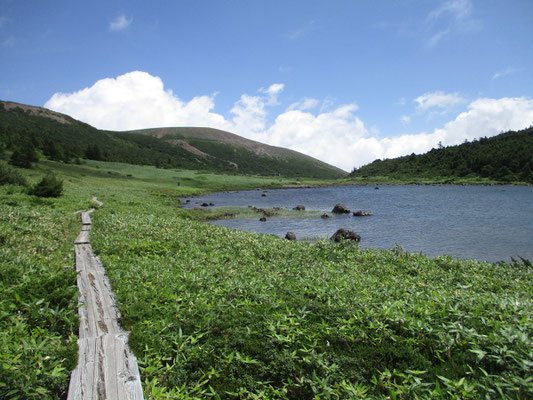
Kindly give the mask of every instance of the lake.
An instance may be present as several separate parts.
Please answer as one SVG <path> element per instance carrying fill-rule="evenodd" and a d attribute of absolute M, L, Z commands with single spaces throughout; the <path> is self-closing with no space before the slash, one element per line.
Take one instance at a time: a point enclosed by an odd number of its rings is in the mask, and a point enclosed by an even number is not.
<path fill-rule="evenodd" d="M 339 228 L 354 230 L 361 236 L 360 247 L 390 249 L 397 244 L 409 252 L 421 252 L 429 256 L 447 254 L 460 258 L 471 258 L 483 261 L 510 261 L 511 257 L 520 256 L 533 261 L 533 187 L 515 186 L 406 185 L 385 185 L 376 190 L 374 186 L 350 186 L 270 190 L 264 198 L 259 190 L 213 194 L 195 199 L 191 202 L 213 202 L 217 207 L 230 206 L 282 207 L 291 209 L 299 204 L 305 205 L 306 209 L 330 212 L 336 203 L 342 203 L 352 210 L 364 210 L 372 212 L 374 216 L 360 217 L 349 215 L 334 215 L 330 218 L 294 218 L 272 217 L 261 223 L 258 219 L 239 219 L 214 221 L 213 224 L 249 231 L 273 234 L 284 237 L 287 231 L 293 231 L 299 240 L 316 240 L 329 237 Z"/>

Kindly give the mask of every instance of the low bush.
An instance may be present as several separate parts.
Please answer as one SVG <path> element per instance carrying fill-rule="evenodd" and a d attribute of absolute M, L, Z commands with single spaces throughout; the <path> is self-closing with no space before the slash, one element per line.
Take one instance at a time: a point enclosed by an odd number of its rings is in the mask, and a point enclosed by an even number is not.
<path fill-rule="evenodd" d="M 3 161 L 0 161 L 0 185 L 12 184 L 14 185 L 27 186 L 27 182 L 23 175 L 14 168 L 10 167 L 8 164 Z"/>
<path fill-rule="evenodd" d="M 63 189 L 63 181 L 52 174 L 48 174 L 37 184 L 30 188 L 29 193 L 30 195 L 34 195 L 40 197 L 58 197 L 62 195 Z"/>

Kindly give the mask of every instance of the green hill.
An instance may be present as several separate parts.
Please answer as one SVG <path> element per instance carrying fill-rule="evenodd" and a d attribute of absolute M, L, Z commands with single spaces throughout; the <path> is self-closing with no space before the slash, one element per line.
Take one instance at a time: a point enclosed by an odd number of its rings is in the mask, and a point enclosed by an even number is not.
<path fill-rule="evenodd" d="M 393 159 L 377 160 L 360 168 L 353 170 L 349 176 L 351 178 L 372 180 L 378 178 L 388 178 L 392 180 L 414 180 L 412 179 L 443 181 L 472 180 L 481 180 L 509 183 L 533 183 L 533 127 L 519 131 L 512 131 L 489 138 L 485 137 L 459 145 L 434 149 L 422 155 L 411 155 Z"/>
<path fill-rule="evenodd" d="M 42 108 L 10 102 L 0 101 L 0 151 L 9 151 L 35 149 L 49 159 L 70 162 L 80 158 L 145 165 L 153 165 L 163 168 L 180 168 L 242 174 L 278 175 L 294 177 L 337 178 L 345 175 L 344 171 L 298 152 L 266 145 L 243 138 L 228 132 L 204 128 L 163 128 L 148 130 L 124 132 L 117 132 L 100 130 L 65 115 Z"/>

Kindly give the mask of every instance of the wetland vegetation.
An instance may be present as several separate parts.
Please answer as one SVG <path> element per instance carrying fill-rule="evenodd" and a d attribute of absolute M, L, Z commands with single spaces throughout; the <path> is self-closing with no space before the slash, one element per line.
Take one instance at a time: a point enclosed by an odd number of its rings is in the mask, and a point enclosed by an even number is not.
<path fill-rule="evenodd" d="M 124 327 L 131 332 L 130 343 L 138 358 L 146 399 L 318 399 L 337 398 L 402 399 L 531 398 L 533 394 L 532 364 L 533 302 L 532 266 L 528 260 L 492 264 L 443 256 L 432 258 L 394 248 L 390 250 L 364 250 L 353 244 L 291 242 L 268 235 L 241 232 L 197 222 L 197 217 L 178 207 L 180 198 L 215 191 L 315 184 L 319 181 L 275 179 L 271 177 L 225 175 L 93 161 L 79 165 L 40 160 L 31 170 L 17 170 L 29 185 L 35 184 L 52 171 L 63 181 L 64 193 L 60 198 L 41 198 L 28 195 L 24 187 L 12 184 L 0 185 L 0 328 L 5 334 L 0 341 L 0 398 L 63 398 L 68 384 L 70 370 L 75 366 L 77 325 L 75 272 L 71 245 L 80 228 L 75 211 L 90 208 L 92 195 L 106 203 L 94 215 L 91 242 L 106 268 L 119 304 Z"/>

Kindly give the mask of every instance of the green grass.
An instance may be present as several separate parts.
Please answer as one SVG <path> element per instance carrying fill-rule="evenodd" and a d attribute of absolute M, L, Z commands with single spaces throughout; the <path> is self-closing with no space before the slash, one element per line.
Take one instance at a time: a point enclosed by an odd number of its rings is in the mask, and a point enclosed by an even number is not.
<path fill-rule="evenodd" d="M 350 244 L 291 242 L 268 235 L 241 232 L 194 221 L 200 217 L 178 207 L 180 198 L 212 191 L 274 187 L 293 183 L 254 176 L 228 176 L 98 162 L 75 165 L 41 161 L 34 170 L 22 171 L 29 183 L 36 183 L 50 170 L 64 180 L 65 194 L 57 199 L 39 199 L 23 194 L 23 187 L 0 186 L 0 221 L 1 259 L 0 326 L 7 333 L 0 346 L 0 396 L 4 398 L 62 398 L 75 355 L 75 274 L 72 267 L 72 243 L 80 227 L 72 211 L 92 207 L 91 196 L 96 196 L 106 204 L 93 214 L 92 245 L 104 263 L 118 301 L 124 326 L 131 331 L 130 342 L 138 358 L 146 399 L 351 399 L 470 399 L 489 398 L 524 399 L 533 397 L 532 365 L 533 295 L 531 263 L 491 264 L 442 256 L 432 259 L 395 249 L 388 251 L 364 250 Z M 35 373 L 40 365 L 46 365 L 43 373 Z"/>
<path fill-rule="evenodd" d="M 227 219 L 231 219 L 235 218 L 242 219 L 258 219 L 262 217 L 273 218 L 318 218 L 324 213 L 323 211 L 313 210 L 297 211 L 292 209 L 278 208 L 266 208 L 244 207 L 222 207 L 210 208 L 196 207 L 188 210 L 188 214 L 191 218 L 199 221 L 203 221 Z"/>
<path fill-rule="evenodd" d="M 130 342 L 140 359 L 145 391 L 149 398 L 254 398 L 273 399 L 348 398 L 479 398 L 487 397 L 526 398 L 533 395 L 533 385 L 529 375 L 531 364 L 531 267 L 460 261 L 445 256 L 433 259 L 400 251 L 370 251 L 346 244 L 292 242 L 188 221 L 161 212 L 156 214 L 123 214 L 103 209 L 97 219 L 94 245 L 108 270 L 123 313 L 123 324 L 132 331 Z"/>
<path fill-rule="evenodd" d="M 49 208 L 50 203 L 30 198 L 20 193 L 20 188 L 3 188 L 1 192 L 0 211 L 0 399 L 32 399 L 63 398 L 68 388 L 70 373 L 76 363 L 78 323 L 77 304 L 76 275 L 74 264 L 72 242 L 79 228 L 73 215 Z"/>

